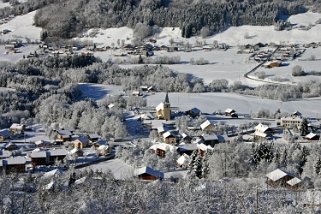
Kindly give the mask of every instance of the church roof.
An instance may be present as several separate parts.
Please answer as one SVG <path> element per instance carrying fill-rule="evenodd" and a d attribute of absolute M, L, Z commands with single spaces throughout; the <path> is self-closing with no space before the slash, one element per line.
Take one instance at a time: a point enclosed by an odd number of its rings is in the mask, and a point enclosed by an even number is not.
<path fill-rule="evenodd" d="M 165 100 L 164 103 L 171 103 L 169 101 L 168 92 L 166 92 Z"/>

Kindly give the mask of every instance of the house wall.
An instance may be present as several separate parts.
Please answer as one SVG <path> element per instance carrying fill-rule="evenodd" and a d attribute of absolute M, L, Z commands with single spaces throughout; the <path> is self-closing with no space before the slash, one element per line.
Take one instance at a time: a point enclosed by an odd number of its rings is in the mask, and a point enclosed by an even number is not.
<path fill-rule="evenodd" d="M 170 144 L 175 144 L 176 142 L 176 138 L 174 137 L 167 137 L 169 138 L 165 138 L 164 141 L 165 143 Z"/>
<path fill-rule="evenodd" d="M 156 149 L 156 155 L 160 156 L 161 157 L 165 157 L 166 152 L 165 151 L 160 149 Z"/>
<path fill-rule="evenodd" d="M 5 170 L 6 174 L 15 173 L 24 173 L 25 171 L 25 164 L 20 164 L 22 165 L 9 165 L 5 166 Z"/>
<path fill-rule="evenodd" d="M 44 156 L 44 158 L 31 158 L 32 165 L 35 166 L 43 165 L 47 165 L 47 160 Z"/>

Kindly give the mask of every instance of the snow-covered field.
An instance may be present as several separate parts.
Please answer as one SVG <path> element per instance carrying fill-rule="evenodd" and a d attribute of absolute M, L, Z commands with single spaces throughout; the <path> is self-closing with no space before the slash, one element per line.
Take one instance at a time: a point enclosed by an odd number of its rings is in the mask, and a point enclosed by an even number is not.
<path fill-rule="evenodd" d="M 248 96 L 230 93 L 199 93 L 195 94 L 191 93 L 170 93 L 169 98 L 172 106 L 178 107 L 182 110 L 188 110 L 194 107 L 199 108 L 202 112 L 207 113 L 212 113 L 219 110 L 223 111 L 227 108 L 233 108 L 238 112 L 244 114 L 251 114 L 263 109 L 266 109 L 273 113 L 279 108 L 282 112 L 286 112 L 291 113 L 297 110 L 301 112 L 304 116 L 315 117 L 321 117 L 320 110 L 321 103 L 321 99 L 307 99 L 296 101 L 283 102 L 275 100 L 262 99 L 258 97 Z M 165 93 L 158 93 L 147 97 L 147 106 L 155 106 L 164 100 Z"/>
<path fill-rule="evenodd" d="M 11 31 L 12 32 L 0 36 L 0 39 L 6 40 L 15 39 L 20 39 L 24 40 L 27 38 L 33 41 L 37 40 L 40 41 L 40 35 L 42 28 L 37 27 L 33 25 L 34 23 L 34 18 L 36 11 L 34 11 L 24 15 L 18 16 L 14 18 L 8 22 L 4 24 L 0 25 L 0 31 L 7 29 Z"/>
<path fill-rule="evenodd" d="M 19 48 L 17 53 L 10 52 L 6 53 L 8 51 L 6 50 L 4 45 L 0 45 L 0 61 L 16 62 L 23 58 L 23 56 L 27 56 L 29 53 L 33 53 L 39 49 L 39 46 L 37 45 L 26 45 Z"/>
<path fill-rule="evenodd" d="M 134 174 L 134 168 L 127 164 L 123 161 L 119 159 L 114 159 L 112 160 L 106 161 L 83 168 L 85 170 L 101 171 L 104 173 L 111 172 L 115 178 L 116 179 L 121 179 L 119 180 L 132 178 Z"/>
<path fill-rule="evenodd" d="M 97 101 L 105 98 L 109 95 L 118 95 L 123 93 L 122 90 L 122 88 L 120 86 L 112 85 L 92 84 L 88 83 L 79 83 L 79 87 L 83 94 L 83 98 L 90 98 Z"/>
<path fill-rule="evenodd" d="M 9 2 L 4 3 L 4 2 L 0 0 L 0 10 L 1 8 L 10 7 L 11 6 Z"/>
<path fill-rule="evenodd" d="M 168 27 L 160 28 L 160 32 L 152 36 L 157 39 L 157 45 L 163 45 L 161 44 L 169 45 L 169 41 L 172 39 L 176 42 L 188 42 L 195 45 L 196 41 L 202 42 L 206 42 L 207 44 L 211 44 L 215 41 L 228 43 L 229 45 L 250 44 L 255 44 L 259 42 L 263 42 L 268 43 L 273 42 L 278 44 L 282 42 L 289 43 L 299 43 L 320 42 L 321 40 L 319 33 L 321 30 L 321 25 L 315 25 L 315 22 L 321 18 L 321 14 L 310 12 L 296 15 L 289 17 L 288 21 L 297 26 L 304 25 L 302 26 L 314 25 L 311 29 L 307 31 L 301 30 L 297 28 L 290 31 L 275 31 L 273 26 L 246 26 L 232 27 L 221 33 L 205 38 L 204 39 L 198 36 L 188 38 L 182 38 L 180 29 L 176 27 Z M 95 38 L 85 37 L 82 39 L 89 39 L 96 43 L 110 46 L 114 45 L 117 46 L 117 39 L 125 40 L 126 45 L 130 43 L 133 37 L 133 30 L 126 27 L 118 28 L 98 29 L 98 34 Z M 92 31 L 94 30 L 89 30 L 87 34 Z M 248 34 L 247 38 L 244 37 Z"/>
<path fill-rule="evenodd" d="M 195 76 L 203 79 L 205 83 L 209 83 L 216 79 L 226 79 L 232 82 L 237 81 L 241 81 L 250 85 L 254 85 L 261 84 L 244 78 L 244 74 L 256 66 L 258 63 L 248 60 L 249 55 L 243 54 L 237 54 L 238 48 L 236 47 L 226 51 L 218 50 L 208 51 L 184 52 L 164 52 L 166 51 L 155 52 L 155 56 L 180 56 L 181 60 L 184 63 L 179 64 L 169 65 L 164 65 L 170 68 L 177 72 L 191 74 Z M 190 64 L 190 59 L 193 58 L 196 60 L 203 58 L 209 61 L 209 64 L 205 65 L 194 65 Z M 125 68 L 129 68 L 142 65 L 132 65 L 119 65 Z"/>
<path fill-rule="evenodd" d="M 293 61 L 290 61 L 288 66 L 274 68 L 270 69 L 262 67 L 257 70 L 256 72 L 265 72 L 265 73 L 268 77 L 268 79 L 280 78 L 286 80 L 289 82 L 297 83 L 300 82 L 307 82 L 313 80 L 321 81 L 321 76 L 314 76 L 310 75 L 298 77 L 293 77 L 292 74 L 293 68 L 298 65 L 302 67 L 304 71 L 308 72 L 311 71 L 317 71 L 321 72 L 321 47 L 317 47 L 319 48 L 312 48 L 306 49 L 306 52 L 299 58 Z M 316 60 L 315 61 L 305 60 L 311 58 L 311 56 L 315 56 Z"/>

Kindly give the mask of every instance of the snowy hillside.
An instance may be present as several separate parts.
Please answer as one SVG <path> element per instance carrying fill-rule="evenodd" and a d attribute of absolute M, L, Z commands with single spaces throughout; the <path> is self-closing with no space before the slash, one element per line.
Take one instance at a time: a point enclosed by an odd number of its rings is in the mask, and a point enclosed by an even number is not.
<path fill-rule="evenodd" d="M 36 11 L 34 11 L 27 14 L 20 16 L 18 16 L 14 18 L 8 22 L 1 25 L 0 26 L 0 31 L 2 31 L 6 29 L 11 31 L 11 32 L 4 35 L 1 35 L 0 38 L 5 40 L 16 39 L 25 39 L 27 38 L 34 41 L 36 40 L 40 41 L 40 33 L 42 29 L 33 25 L 34 21 L 34 18 Z"/>

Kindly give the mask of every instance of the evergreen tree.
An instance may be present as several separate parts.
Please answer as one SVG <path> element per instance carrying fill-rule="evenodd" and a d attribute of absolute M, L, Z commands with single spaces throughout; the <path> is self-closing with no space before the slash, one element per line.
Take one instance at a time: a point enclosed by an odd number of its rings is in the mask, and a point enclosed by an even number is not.
<path fill-rule="evenodd" d="M 315 173 L 318 175 L 320 175 L 321 167 L 321 159 L 319 158 L 314 167 L 315 167 Z"/>
<path fill-rule="evenodd" d="M 308 127 L 308 120 L 305 118 L 303 118 L 302 123 L 300 129 L 301 136 L 306 136 L 308 133 L 309 132 Z"/>

